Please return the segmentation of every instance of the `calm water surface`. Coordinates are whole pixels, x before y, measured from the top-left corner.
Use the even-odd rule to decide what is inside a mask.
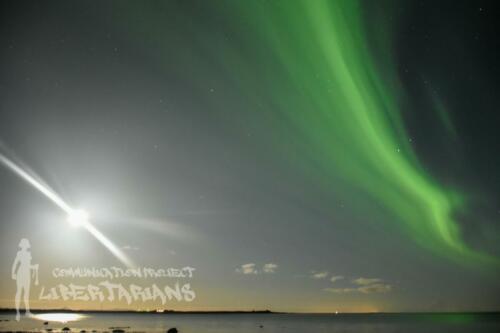
[[[0,332],[20,330],[41,331],[45,328],[51,328],[55,331],[59,331],[66,326],[77,332],[84,330],[111,331],[110,327],[120,327],[129,332],[165,332],[168,328],[177,327],[180,333],[248,333],[252,332],[271,333],[277,332],[290,333],[306,332],[311,333],[342,332],[365,333],[377,332],[392,333],[434,332],[445,333],[463,332],[486,333],[500,333],[500,314],[494,314],[358,314],[320,315],[286,314],[107,314],[97,313],[95,314],[85,314],[86,317],[80,320],[63,323],[50,322],[48,326],[44,326],[41,320],[23,318],[19,323],[13,321],[13,314],[0,314]]]

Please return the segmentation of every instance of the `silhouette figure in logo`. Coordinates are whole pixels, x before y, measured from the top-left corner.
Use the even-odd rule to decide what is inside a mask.
[[[19,244],[20,250],[18,251],[12,267],[12,278],[16,280],[17,290],[15,298],[16,314],[16,320],[20,321],[20,312],[21,294],[23,296],[25,307],[25,316],[31,316],[29,304],[29,298],[32,273],[35,278],[35,285],[38,285],[38,264],[34,265],[31,264],[32,256],[29,250],[31,246],[29,240],[25,238],[22,238]]]

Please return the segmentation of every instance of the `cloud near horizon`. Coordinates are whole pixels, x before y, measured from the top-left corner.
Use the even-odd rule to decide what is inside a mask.
[[[263,266],[263,272],[266,273],[270,274],[275,273],[277,268],[278,268],[278,265],[273,263],[268,263]]]
[[[382,280],[378,278],[367,278],[359,277],[361,278],[353,279],[352,281],[354,284],[364,286],[368,285],[382,282]]]
[[[356,288],[328,288],[322,289],[325,291],[335,293],[353,293],[357,292],[366,294],[377,293],[384,293],[388,292],[392,290],[392,286],[388,284],[372,284],[374,285],[370,285]]]
[[[253,274],[258,274],[258,270],[256,269],[256,265],[253,263],[248,263],[246,264],[242,264],[240,267],[236,268],[236,272],[239,273],[246,275]]]
[[[260,273],[269,274],[275,274],[278,267],[278,265],[274,263],[268,263],[264,264],[261,271],[258,270],[256,264],[254,263],[246,263],[248,264],[243,264],[235,270],[236,272],[241,274],[248,275],[252,274],[256,275]]]
[[[365,278],[361,277],[350,281],[359,287],[337,288],[325,288],[324,291],[335,293],[363,293],[367,294],[374,293],[384,293],[388,292],[392,290],[392,286],[390,284],[384,283],[382,279],[374,278]],[[332,276],[332,282],[336,282],[334,280]]]
[[[326,271],[312,271],[311,274],[311,278],[316,279],[323,279],[327,278],[327,277],[329,273]]]
[[[324,291],[335,293],[349,293],[356,292],[359,290],[356,288],[325,288]]]
[[[321,280],[319,279],[324,279],[328,278],[329,275],[330,277],[330,281],[333,283],[337,282],[336,281],[344,279],[344,276],[331,274],[327,271],[312,271],[311,270],[310,275],[311,278]]]
[[[345,279],[344,278],[344,276],[338,275],[332,275],[330,279],[331,282],[334,283],[339,280]]]
[[[374,284],[366,286],[360,287],[357,290],[363,293],[383,293],[388,292],[392,290],[392,286],[388,284],[385,284],[382,283],[378,284]]]

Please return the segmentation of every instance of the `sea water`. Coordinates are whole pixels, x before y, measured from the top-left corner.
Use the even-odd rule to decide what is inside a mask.
[[[67,326],[73,332],[87,331],[110,332],[114,329],[122,329],[128,332],[166,332],[169,328],[176,327],[180,333],[249,333],[253,332],[268,333],[282,332],[287,333],[334,333],[338,332],[369,333],[379,332],[388,333],[434,333],[460,333],[464,332],[483,333],[500,333],[500,313],[486,314],[461,313],[447,314],[297,314],[202,314],[146,313],[83,313],[84,317],[79,320],[63,323],[50,321],[46,326],[43,320],[30,319],[22,318],[20,322],[16,322],[12,313],[0,314],[0,332],[15,331],[43,331],[50,327],[56,332]]]

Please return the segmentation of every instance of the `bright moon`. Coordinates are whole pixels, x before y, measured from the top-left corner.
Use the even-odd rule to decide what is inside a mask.
[[[68,215],[67,220],[72,226],[77,227],[85,225],[88,225],[89,215],[85,210],[78,209],[71,211]]]

